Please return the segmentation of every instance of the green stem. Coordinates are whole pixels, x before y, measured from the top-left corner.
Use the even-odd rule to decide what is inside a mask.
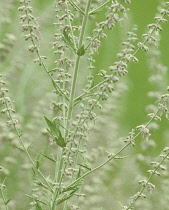
[[[69,123],[73,113],[74,101],[75,94],[76,90],[76,86],[78,73],[80,60],[81,56],[77,55],[76,56],[74,70],[72,84],[70,93],[70,97],[68,109],[67,115],[66,128],[70,127],[69,126]],[[82,45],[84,37],[87,21],[89,15],[89,11],[91,2],[91,0],[88,0],[86,6],[85,13],[83,19],[81,32],[79,37],[78,48],[79,49]],[[62,157],[63,152],[64,148],[62,151],[61,157],[58,174],[57,181],[59,183],[59,187],[60,186],[62,179],[61,179],[63,164],[64,166],[64,161]],[[56,189],[54,193],[52,208],[52,210],[54,210],[57,196],[58,196],[58,190]],[[65,135],[65,140],[68,134],[68,130],[66,130]]]
[[[60,95],[64,96],[69,102],[69,99],[64,92],[58,85],[53,78],[45,63],[43,61],[39,53],[39,51],[37,48],[36,53],[41,64],[45,71],[48,75],[51,80],[54,87],[56,91],[58,91]],[[36,46],[35,42],[33,38],[31,38],[31,41],[34,47],[36,47]],[[30,21],[28,18],[27,23],[30,27]],[[25,8],[27,8],[27,5],[25,1],[24,2]],[[26,9],[25,12],[26,16],[28,16],[28,13]],[[32,30],[29,30],[30,35],[32,35]]]
[[[90,15],[94,14],[95,13],[99,10],[105,6],[110,2],[111,2],[111,0],[107,0],[107,1],[98,7],[93,9],[89,14]]]
[[[24,151],[25,152],[33,167],[39,174],[43,179],[47,185],[49,190],[52,192],[53,192],[53,189],[52,188],[42,173],[36,166],[29,153],[27,149],[21,136],[22,136],[22,135],[18,129],[17,128],[15,124],[13,122],[13,126],[16,132],[22,146]],[[5,97],[4,96],[5,105],[8,111],[8,115],[11,121],[12,123],[13,121],[13,119],[11,113],[10,113],[8,105]]]
[[[141,196],[143,192],[148,184],[152,177],[160,166],[169,155],[169,154],[168,152],[165,156],[159,163],[155,168],[153,172],[152,174],[151,172],[151,174],[142,188],[137,195],[132,201],[128,207],[127,206],[126,210],[130,210],[133,206],[133,205]]]
[[[65,188],[71,187],[69,186],[72,186],[77,183],[88,175],[101,168],[113,159],[115,159],[117,155],[118,155],[128,147],[131,143],[131,141],[127,143],[121,148],[121,149],[116,152],[116,154],[115,154],[109,158],[104,162],[90,171],[87,172],[73,182]],[[149,125],[155,117],[159,112],[159,109],[158,109],[152,118],[146,123],[145,127],[148,127]],[[139,131],[134,137],[132,140],[133,141],[135,141],[137,137],[141,134],[141,131]]]
[[[75,4],[72,0],[68,0],[69,2],[72,6],[72,7],[78,11],[83,15],[85,14],[83,10],[79,7],[77,7],[79,6]]]
[[[5,207],[5,209],[8,210],[8,206],[6,205],[6,201],[5,196],[2,189],[1,190],[2,197]]]
[[[88,94],[86,93],[84,93],[82,94],[76,98],[75,98],[74,102],[76,103],[74,105],[78,104],[81,100],[81,98],[82,98],[86,95]],[[108,79],[104,79],[104,80],[93,87],[88,91],[91,91],[95,89],[100,86],[106,82],[107,82]],[[138,47],[136,51],[131,55],[135,56],[141,49],[141,47]],[[155,29],[152,30],[148,32],[149,36],[152,36],[155,31]],[[143,44],[146,44],[148,42],[148,38],[146,38],[143,42]],[[161,17],[162,20],[165,16],[165,15],[164,13]],[[161,21],[160,19],[157,23],[158,26],[161,22]],[[128,62],[130,61],[126,62],[126,64],[130,63]],[[167,9],[168,12],[169,8],[169,6]],[[114,76],[116,74],[115,72]]]
[[[76,58],[75,66],[74,71],[72,85],[70,94],[70,98],[68,110],[67,121],[67,126],[69,123],[69,121],[71,118],[73,110],[73,105],[74,99],[76,88],[76,84],[77,78],[79,67],[80,60],[80,56],[77,55]],[[85,30],[88,17],[89,10],[90,6],[91,0],[88,0],[88,1],[86,5],[85,13],[82,24],[82,28],[79,39],[78,48],[80,48],[82,46]]]

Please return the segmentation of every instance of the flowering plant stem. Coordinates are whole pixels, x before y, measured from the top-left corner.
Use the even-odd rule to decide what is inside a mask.
[[[132,141],[130,141],[124,145],[121,149],[116,152],[116,154],[115,154],[110,157],[104,162],[98,166],[87,172],[81,176],[69,185],[65,188],[67,188],[74,185],[83,179],[83,178],[97,170],[101,168],[113,159],[118,159],[118,157],[117,156],[123,151],[136,140],[137,137],[140,136],[141,132],[140,130],[133,138]],[[157,115],[159,113],[160,109],[158,109],[152,118],[146,123],[145,128],[147,128],[152,121]]]
[[[70,121],[73,111],[74,100],[76,88],[77,79],[79,67],[80,60],[81,56],[77,54],[76,55],[75,65],[74,68],[73,77],[71,89],[70,94],[70,98],[68,108],[67,117],[66,126],[68,129]],[[79,37],[78,48],[79,50],[82,45],[84,38],[85,31],[90,8],[91,0],[88,0],[86,4],[85,14],[84,15],[83,19],[81,32]],[[64,161],[62,157],[64,149],[64,147],[62,150],[60,163],[59,164],[59,169],[57,179],[58,184],[59,182],[59,187],[61,184],[61,180],[62,182],[61,176]],[[58,194],[58,190],[56,189],[53,197],[51,207],[52,205],[52,210],[56,209],[55,208],[55,202],[57,198]],[[66,130],[65,135],[65,140],[68,134],[68,130]]]
[[[165,160],[169,156],[169,152],[168,152],[155,168],[153,171],[153,174],[152,172],[146,182],[138,193],[137,195],[132,201],[126,209],[126,210],[130,210],[133,206],[133,205],[141,196],[146,187],[151,179],[155,173],[160,167]]]
[[[43,179],[47,185],[47,187],[52,193],[53,191],[53,190],[49,183],[46,179],[42,172],[37,168],[34,162],[29,153],[27,148],[26,147],[22,138],[22,134],[18,129],[14,123],[13,122],[13,126],[18,137],[22,146],[23,151],[25,152],[29,160],[32,165],[33,169],[37,171],[38,173]],[[5,105],[8,111],[8,115],[11,121],[13,121],[12,115],[11,114],[9,110],[8,104],[5,97],[4,96]]]
[[[89,89],[90,92],[97,88],[106,82],[107,82],[108,79],[106,79],[102,81],[96,85]],[[75,105],[79,103],[80,100],[81,102],[81,99],[88,93],[84,93],[79,96],[74,99]],[[151,29],[150,29],[149,33],[149,37],[144,40],[143,44],[146,44],[147,43],[149,38],[150,37],[151,37],[151,35],[155,32],[155,28]],[[161,17],[161,19],[157,22],[157,26],[161,23],[163,18],[164,18],[166,14],[164,13]],[[132,54],[134,56],[141,50],[141,46],[139,46],[136,51]],[[109,1],[106,1],[104,5],[107,3],[109,3]],[[169,10],[169,6],[166,10],[167,11]],[[128,62],[125,63],[128,64],[129,60]]]

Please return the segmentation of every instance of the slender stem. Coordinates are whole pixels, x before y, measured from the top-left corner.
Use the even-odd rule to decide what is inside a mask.
[[[70,98],[68,110],[67,119],[67,127],[66,125],[67,129],[69,126],[69,122],[71,118],[73,111],[74,96],[75,96],[76,85],[78,70],[79,68],[80,56],[77,55],[75,65],[73,78],[71,90],[70,94]],[[86,3],[86,8],[84,17],[82,25],[82,29],[80,35],[78,46],[80,48],[83,42],[83,39],[86,26],[88,15],[89,10],[90,6],[91,0],[88,0],[87,5]],[[65,137],[67,136],[68,132],[69,131],[66,131],[66,135]]]
[[[105,6],[110,2],[111,2],[111,0],[107,0],[107,1],[98,7],[93,9],[89,14],[90,15],[95,13],[99,10]]]
[[[127,210],[131,209],[132,205],[133,207],[134,202],[136,202],[141,196],[143,192],[148,184],[152,177],[160,166],[169,155],[169,154],[168,152],[165,156],[159,163],[155,168],[153,171],[153,173],[151,173],[145,184],[144,184],[142,188],[138,193],[137,195],[132,201],[126,209]]]
[[[74,8],[78,11],[83,15],[85,14],[83,10],[71,0],[68,0],[69,2],[73,7]]]
[[[87,50],[92,43],[99,35],[100,34],[103,32],[104,28],[101,28],[103,29],[98,31],[98,32],[92,39],[85,47],[85,50]],[[104,3],[100,6],[99,7],[94,9],[94,10],[89,13],[89,15],[95,12],[97,12],[95,11],[100,9],[110,2],[109,0],[108,1]],[[113,17],[117,11],[117,9],[115,9],[115,10],[112,14]],[[121,4],[122,0],[120,2],[119,4],[118,2],[119,6]],[[98,25],[98,27],[96,29],[100,27]]]
[[[57,91],[68,100],[69,100],[69,99],[64,92],[57,84],[53,78],[46,65],[43,61],[39,53],[39,51],[37,48],[36,53],[40,62],[46,73],[47,73],[51,80],[53,85],[56,90]],[[33,38],[31,38],[31,41],[34,47],[36,47],[36,46],[35,42]],[[28,12],[26,9],[25,12],[26,16],[28,16]],[[30,35],[32,35],[32,31],[30,28],[29,31]],[[30,25],[30,21],[28,18],[27,23],[29,25]],[[25,1],[24,2],[26,8],[27,6],[27,5]]]
[[[8,206],[6,205],[6,201],[5,196],[2,188],[1,191],[2,197],[5,207],[5,209],[8,210]],[[1,188],[1,187],[0,186],[0,188]]]
[[[48,75],[49,76],[56,91],[58,91],[60,94],[61,95],[67,100],[69,101],[69,99],[63,91],[57,84],[55,81],[47,68],[46,64],[43,62],[41,57],[38,51],[36,51],[38,57],[41,63],[41,64],[43,67],[45,71]],[[33,39],[31,40],[34,46],[35,46],[34,40]]]
[[[78,73],[80,61],[81,56],[77,55],[76,54],[75,64],[74,68],[72,84],[70,94],[69,104],[68,108],[67,117],[66,125],[67,129],[69,127],[69,123],[73,113],[73,107],[75,94],[76,90],[76,86]],[[89,13],[90,6],[91,2],[91,0],[88,0],[86,6],[85,13],[83,18],[82,27],[79,38],[78,47],[79,48],[81,47],[83,42],[86,26]],[[62,151],[61,157],[58,174],[57,181],[59,183],[59,187],[61,185],[61,181],[62,181],[61,177],[62,173],[62,169],[64,164],[64,160],[63,160],[62,156],[64,149]],[[52,210],[54,210],[57,196],[58,196],[58,190],[56,189],[54,193],[53,199]],[[66,130],[65,135],[65,140],[68,134],[68,130]]]
[[[72,86],[70,95],[70,99],[69,104],[68,111],[66,127],[66,128],[70,127],[68,126],[72,113],[73,108],[74,94],[75,96],[76,83],[78,71],[79,64],[80,58],[80,56],[77,56],[76,60],[74,73],[73,78]],[[62,170],[64,161],[62,157],[63,151],[65,149],[62,149],[61,157],[59,167],[57,181],[59,184],[60,186],[61,182],[61,176],[62,172],[61,172]],[[68,132],[68,130],[66,130],[65,135],[65,139],[66,139]],[[55,198],[57,195],[57,193],[54,197],[54,201],[56,198]]]
[[[118,155],[124,150],[131,144],[131,140],[130,142],[126,143],[121,149],[116,152],[116,154],[115,154],[109,158],[104,162],[90,171],[87,172],[73,182],[69,185],[65,188],[67,188],[75,184],[84,178],[88,175],[101,168],[113,159],[115,159],[117,155]],[[158,109],[152,118],[146,123],[145,127],[148,127],[149,125],[155,117],[159,112],[159,109]],[[141,131],[139,131],[134,137],[132,140],[133,141],[135,141],[137,137],[141,134]]]
[[[73,166],[75,169],[75,167],[77,164],[77,163],[79,152],[81,140],[83,138],[80,138],[78,142],[77,151],[76,155],[75,153],[75,158]],[[99,96],[99,97],[90,109],[89,112],[90,113],[93,109],[98,101],[99,101],[101,96]],[[85,119],[81,120],[80,118],[78,125],[79,124],[80,127],[80,124],[82,124],[87,120]],[[73,182],[75,172],[74,171],[72,172],[71,183]],[[65,203],[64,208],[64,210],[66,210],[67,205],[68,201],[68,199]],[[77,127],[74,132],[75,133],[77,132],[79,127],[78,127]],[[74,133],[73,140],[74,142],[75,136],[75,135]],[[79,200],[78,196],[76,201],[78,204],[78,198]],[[64,175],[64,173],[62,176],[62,180]],[[66,165],[65,167],[64,171],[66,169]],[[67,160],[69,157],[68,155]],[[71,146],[72,148],[72,143]]]
[[[69,185],[66,187],[70,187],[70,186],[75,184],[91,173],[99,169],[105,165],[113,159],[119,154],[132,143],[130,142],[128,143],[121,148],[116,154],[112,156],[107,160],[100,165],[96,167],[90,171],[87,172],[80,177]],[[106,78],[105,80],[98,84],[92,88],[90,89],[92,90],[99,86],[99,85],[104,83],[104,82],[108,80]],[[149,127],[148,126],[154,118],[155,117],[151,118],[145,126],[145,127]],[[138,53],[140,51],[141,47],[137,47],[139,48],[132,54],[134,55]],[[141,131],[137,133],[133,139],[133,142],[141,133]],[[77,100],[84,96],[86,94],[82,94],[82,95],[75,99],[76,100]],[[153,29],[152,31],[151,29],[150,36],[154,33],[155,29]],[[148,40],[148,38],[144,40],[143,44],[145,44]],[[160,109],[158,109],[154,116],[156,116],[158,114],[159,110]],[[157,25],[159,25],[161,21],[158,21]],[[164,16],[165,15],[161,16],[164,17]],[[130,61],[126,62],[127,63]]]
[[[40,170],[36,168],[36,166],[29,153],[27,149],[21,136],[21,134],[17,128],[15,124],[16,123],[12,123],[14,128],[16,132],[21,144],[22,144],[23,149],[31,163],[34,169],[38,172],[45,182],[49,188],[50,191],[53,192],[53,189],[52,188],[44,176]],[[9,107],[5,97],[3,97],[5,102],[5,105],[8,111],[8,115],[11,121],[12,122],[13,122],[13,119],[9,109]]]
[[[74,99],[76,88],[76,84],[77,78],[79,67],[80,60],[80,56],[76,55],[76,58],[74,71],[72,85],[70,94],[70,98],[68,110],[67,121],[67,126],[68,124],[70,119],[73,111],[73,105]],[[83,19],[82,28],[79,39],[78,47],[79,49],[82,45],[85,31],[86,27],[86,23],[87,23],[88,16],[91,0],[88,0],[87,5],[86,3],[86,8],[84,17]]]
[[[108,79],[104,79],[104,80],[93,87],[88,91],[91,91],[95,89],[100,86],[106,82],[107,82]],[[76,98],[75,98],[74,102],[75,100],[75,105],[78,104],[82,97],[83,97],[89,93],[84,93],[82,94]],[[155,28],[152,29],[152,30],[147,33],[149,33],[149,37],[144,40],[143,43],[144,44],[146,44],[148,41],[150,36],[152,36],[155,31]],[[141,47],[138,47],[136,51],[131,55],[135,56],[141,49]],[[161,18],[157,23],[158,26],[161,22],[161,19],[165,17],[165,15],[164,13],[161,17]],[[127,64],[130,62],[128,61],[125,63]],[[169,6],[167,9],[168,12],[169,8]]]
[[[79,153],[78,150],[76,154],[75,153],[74,167],[77,165],[77,161]],[[97,100],[90,109],[89,112],[90,114],[93,109],[95,105],[100,99],[101,96],[99,96],[99,98]],[[79,124],[78,122],[79,126],[83,124],[86,120],[86,119],[81,120],[80,118]],[[81,138],[80,138],[78,142],[78,144],[77,148],[79,149],[80,148]],[[66,161],[63,171],[64,172],[65,172],[67,165],[67,161]],[[72,172],[72,175],[71,182],[73,182],[74,172]],[[74,134],[75,132],[76,133],[77,132],[79,127],[77,127],[74,131]],[[64,173],[63,173],[61,178],[61,182],[62,181],[64,177]],[[67,160],[68,160],[70,156],[70,152],[68,156],[67,155]],[[71,142],[73,142],[75,138],[75,134],[74,135],[73,137],[73,141]],[[72,148],[72,144],[70,146],[70,150]]]

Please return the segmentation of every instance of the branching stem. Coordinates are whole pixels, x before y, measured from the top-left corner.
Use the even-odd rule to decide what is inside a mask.
[[[72,82],[70,94],[70,98],[68,107],[67,118],[66,127],[69,128],[70,119],[71,119],[73,112],[74,96],[75,98],[76,86],[78,73],[80,61],[81,56],[77,55],[76,56],[74,69]],[[82,46],[85,32],[87,21],[89,15],[89,11],[91,2],[91,0],[88,0],[86,4],[85,14],[84,15],[82,24],[82,28],[80,33],[78,45],[78,49]],[[61,178],[62,170],[64,163],[64,161],[61,154],[61,157],[58,174],[57,181],[59,183],[59,187],[61,184]],[[55,202],[57,198],[58,194],[58,190],[56,189],[53,197],[52,210],[56,209],[55,208]],[[68,130],[66,130],[65,135],[65,140],[68,134]],[[64,150],[64,148],[62,151],[62,155]]]

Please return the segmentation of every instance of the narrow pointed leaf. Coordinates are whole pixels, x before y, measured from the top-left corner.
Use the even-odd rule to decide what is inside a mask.
[[[79,188],[82,184],[83,183],[83,179],[80,180],[74,184],[71,185],[63,190],[63,192],[65,192],[73,190],[73,191],[79,189]],[[80,178],[80,177],[79,176],[79,178]]]
[[[87,166],[82,164],[77,164],[80,166],[89,170],[90,170],[92,169]]]
[[[31,198],[37,202],[38,204],[38,202],[43,204],[46,205],[48,204],[43,201],[37,198],[36,198],[33,196],[26,194],[25,195]]]
[[[76,179],[78,179],[81,175],[82,171],[80,166],[79,168]]]
[[[48,131],[52,137],[54,141],[55,140],[57,144],[57,145],[61,147],[65,147],[66,145],[66,143],[63,137],[62,138],[61,130],[60,132],[59,128],[57,128],[56,124],[48,119],[44,116],[45,119],[48,126],[50,130],[48,130]]]
[[[38,186],[40,186],[44,188],[49,190],[49,189],[46,185],[41,182],[38,182]],[[50,191],[51,191],[51,190],[50,189]]]
[[[17,146],[15,146],[16,148],[23,152],[25,152],[25,150]]]
[[[77,165],[81,165],[81,166],[86,168],[90,170],[92,169],[90,164],[86,158],[80,153],[79,152],[81,159],[82,159],[84,164],[79,164]]]
[[[41,206],[37,203],[36,204],[36,210],[42,210]]]
[[[55,123],[51,121],[45,117],[46,122],[50,130],[50,132],[53,137],[57,137],[59,133],[58,134],[58,129],[56,127]]]
[[[53,162],[57,162],[56,161],[53,157],[51,157],[45,154],[42,154],[44,157]]]
[[[68,35],[65,30],[63,30],[63,34],[64,38],[63,39],[64,41],[68,46],[69,47],[73,50],[74,54],[76,52],[75,47],[72,41]]]
[[[57,105],[54,103],[53,102],[54,107],[55,109],[55,107],[61,111],[62,111],[62,108]]]
[[[36,159],[36,168],[39,169],[41,162],[43,151],[41,151],[37,154]]]
[[[13,199],[11,198],[10,198],[5,201],[5,205],[6,205]]]
[[[79,12],[83,15],[85,14],[83,10],[79,7],[78,8],[78,4],[77,6],[73,1],[69,0],[68,0],[69,2],[75,10]]]
[[[65,143],[64,139],[61,134],[60,130],[58,130],[59,133],[58,138],[55,138],[56,143],[61,147],[65,147],[66,145],[66,141]]]
[[[67,200],[72,197],[77,190],[77,189],[69,193],[66,197],[64,196],[60,199],[57,201],[57,205],[65,201],[66,200]]]

